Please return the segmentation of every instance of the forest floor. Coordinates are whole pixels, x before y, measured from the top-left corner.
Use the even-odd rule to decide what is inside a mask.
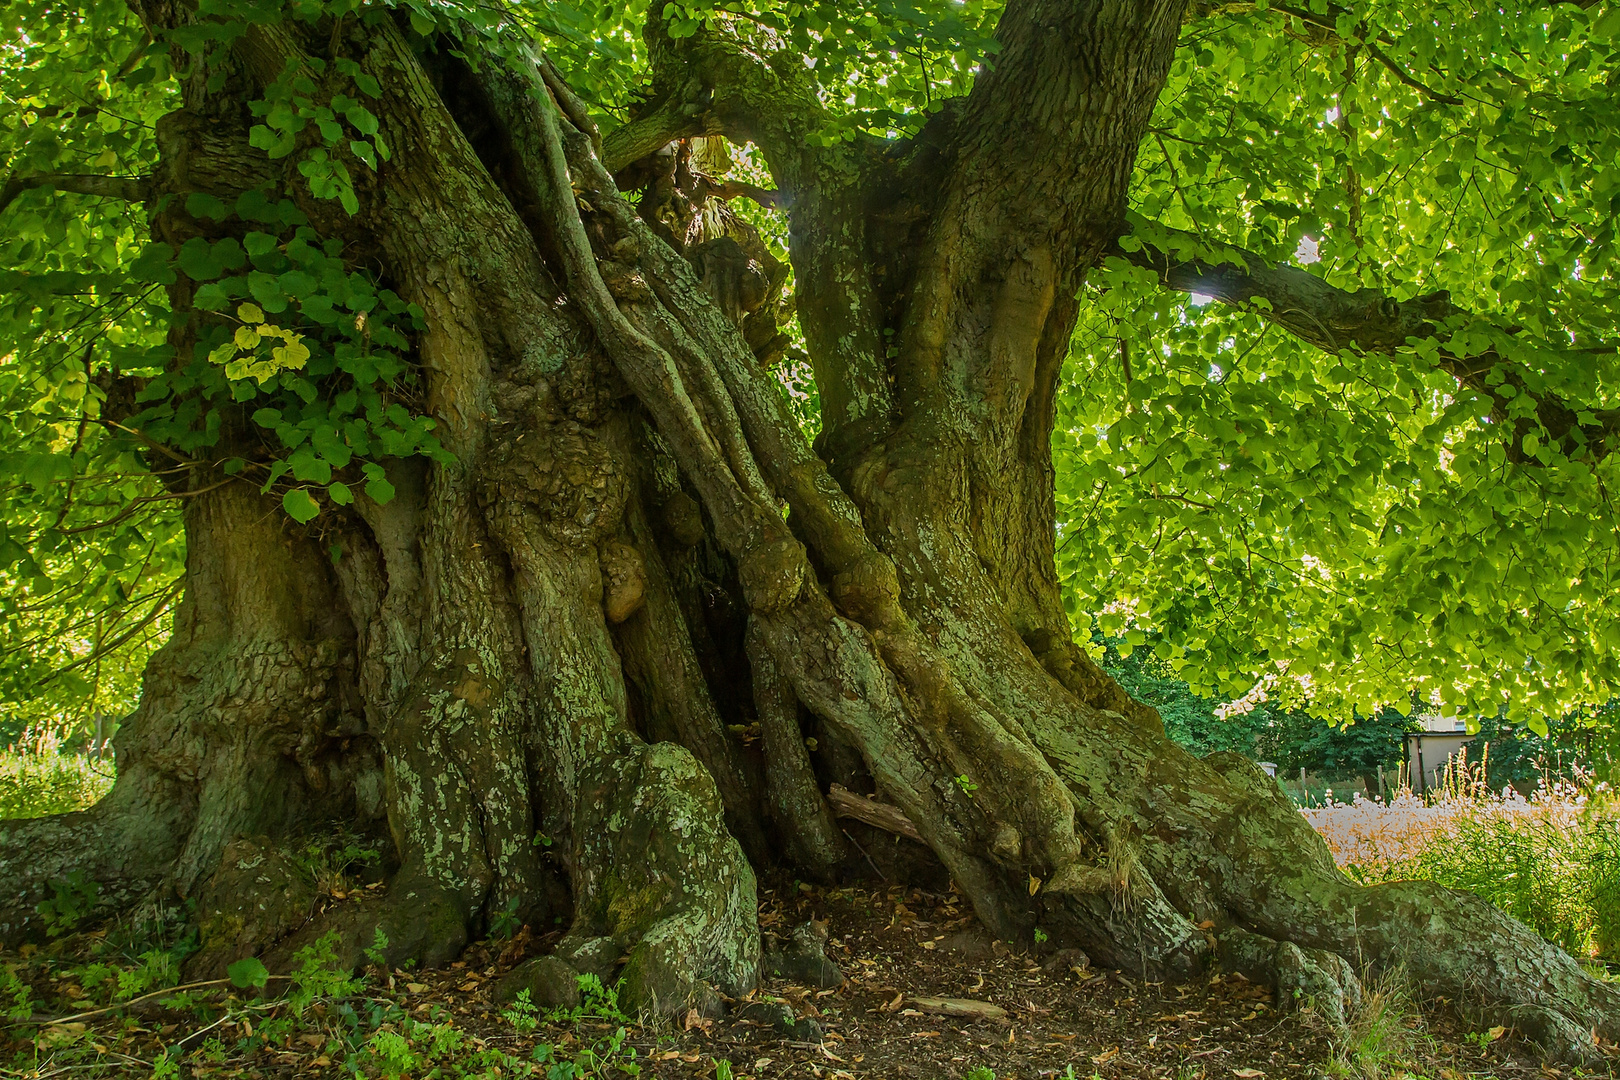
[[[768,977],[754,997],[787,1004],[801,1021],[790,1036],[767,1022],[738,1018],[743,1002],[718,1021],[692,1014],[655,1025],[635,1025],[604,1000],[569,1017],[499,1007],[488,992],[502,972],[548,944],[523,932],[511,941],[475,944],[447,970],[381,974],[294,1007],[288,998],[241,998],[229,987],[139,1000],[98,1015],[45,1024],[94,1002],[97,980],[71,944],[0,961],[32,989],[34,1021],[10,1024],[0,1035],[0,1076],[311,1077],[539,1077],[550,1080],[636,1075],[664,1080],[801,1078],[910,1080],[1037,1080],[1072,1077],[1106,1080],[1277,1080],[1331,1076],[1354,1080],[1393,1078],[1535,1077],[1545,1080],[1582,1075],[1540,1064],[1510,1032],[1471,1033],[1451,1016],[1398,1015],[1395,1036],[1358,1044],[1361,1060],[1348,1063],[1325,1023],[1306,1010],[1280,1015],[1268,990],[1228,975],[1187,984],[1146,984],[1113,971],[1093,969],[1075,954],[1024,954],[991,939],[955,896],[896,887],[825,889],[785,882],[761,889],[761,922],[766,932],[783,934],[813,918],[828,934],[826,953],[847,977],[840,988],[819,988]],[[1003,1011],[974,1019],[940,1014],[936,998],[965,999]],[[15,996],[21,984],[8,975],[0,992]]]

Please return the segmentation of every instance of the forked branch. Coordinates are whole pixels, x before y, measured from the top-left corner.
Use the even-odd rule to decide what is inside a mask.
[[[1175,290],[1206,295],[1227,305],[1253,312],[1304,341],[1330,352],[1348,351],[1360,355],[1393,354],[1421,340],[1444,337],[1448,328],[1474,317],[1452,303],[1448,293],[1441,291],[1401,301],[1376,289],[1344,290],[1301,268],[1272,265],[1254,253],[1226,246],[1223,261],[1195,253],[1208,250],[1194,234],[1164,230],[1164,246],[1124,243],[1115,253],[1134,264],[1153,271],[1164,285]],[[1565,453],[1607,454],[1620,427],[1620,409],[1585,410],[1551,391],[1532,388],[1537,375],[1493,348],[1467,356],[1442,345],[1435,354],[1438,367],[1490,402],[1492,418],[1514,432],[1508,454],[1523,461],[1522,440],[1538,423]],[[1519,400],[1533,402],[1533,415],[1526,415]]]

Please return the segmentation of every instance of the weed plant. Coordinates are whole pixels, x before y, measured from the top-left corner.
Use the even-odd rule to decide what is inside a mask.
[[[1380,1080],[1407,1075],[1420,1048],[1428,1040],[1421,1017],[1402,973],[1395,970],[1367,983],[1359,1004],[1347,1019],[1346,1028],[1336,1043],[1334,1055],[1325,1069],[1331,1080]]]
[[[1448,768],[1439,792],[1428,802],[1403,791],[1387,805],[1362,800],[1302,811],[1323,836],[1344,870],[1361,883],[1422,879],[1475,893],[1573,954],[1620,959],[1620,801],[1609,787],[1579,776],[1574,782],[1549,777],[1528,799],[1508,787],[1498,794],[1485,787],[1486,762],[1461,759]]]

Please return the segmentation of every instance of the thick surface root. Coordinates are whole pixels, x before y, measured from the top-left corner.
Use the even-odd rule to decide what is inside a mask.
[[[1237,928],[1233,928],[1220,935],[1218,954],[1223,968],[1274,988],[1278,1005],[1285,1010],[1305,1006],[1313,1007],[1340,1033],[1346,1032],[1349,1020],[1361,1003],[1362,985],[1349,964],[1337,954],[1318,949],[1303,949],[1291,942],[1281,942]]]
[[[574,855],[576,902],[575,922],[556,953],[578,971],[622,978],[621,1001],[625,1008],[657,1015],[709,1004],[716,989],[736,997],[757,983],[760,957],[755,877],[737,842],[724,830],[723,810],[714,782],[687,751],[671,743],[638,746],[604,761],[596,773],[581,780]]]
[[[37,905],[51,896],[56,883],[77,882],[81,897],[92,897],[84,914],[93,917],[133,910],[148,901],[180,854],[191,829],[195,807],[184,792],[148,774],[123,777],[115,790],[90,810],[44,818],[0,822],[0,942],[10,945],[43,938],[46,930]]]

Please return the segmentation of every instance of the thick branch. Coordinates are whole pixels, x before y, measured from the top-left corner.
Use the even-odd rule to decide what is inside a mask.
[[[995,32],[1001,49],[966,99],[950,136],[950,168],[942,177],[929,231],[914,264],[911,293],[897,340],[896,395],[908,417],[927,424],[952,415],[1015,436],[1029,401],[1045,399],[1036,378],[1055,379],[1055,365],[1040,370],[1041,338],[1068,339],[1078,281],[1117,235],[1138,149],[1176,48],[1182,0],[1124,3],[1107,0],[1017,0],[1007,5]]]
[[[921,843],[925,842],[914,824],[899,807],[870,798],[860,796],[837,784],[832,784],[827,797],[836,816],[850,818]]]
[[[123,177],[81,174],[61,174],[52,173],[21,177],[12,177],[0,189],[0,212],[4,211],[22,192],[43,186],[58,191],[119,199],[132,202],[144,202],[151,196],[151,181],[149,177]]]
[[[1364,355],[1396,353],[1413,341],[1441,336],[1447,323],[1471,317],[1453,304],[1445,291],[1400,301],[1375,289],[1344,290],[1301,268],[1270,265],[1256,254],[1228,247],[1229,261],[1217,262],[1145,245],[1117,252],[1130,262],[1153,271],[1164,285],[1176,290],[1210,296],[1223,303],[1254,312],[1302,340],[1330,352],[1345,350]],[[1592,411],[1592,422],[1581,423],[1580,410],[1556,394],[1528,389],[1534,376],[1493,349],[1467,357],[1443,347],[1437,351],[1437,366],[1489,401],[1493,420],[1510,426],[1515,435],[1508,452],[1522,458],[1522,439],[1538,421],[1554,442],[1571,454],[1586,446],[1600,456],[1608,451],[1610,439],[1620,428],[1620,409]],[[1169,233],[1188,252],[1201,244],[1191,233]],[[1517,415],[1512,403],[1526,397],[1534,403],[1534,417]]]

